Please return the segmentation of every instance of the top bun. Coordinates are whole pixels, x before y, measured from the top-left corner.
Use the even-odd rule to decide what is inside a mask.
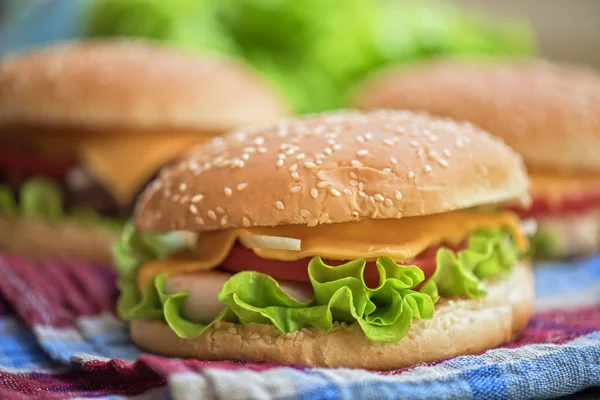
[[[241,125],[270,123],[288,114],[288,108],[275,90],[246,67],[230,60],[180,51],[140,41],[109,41],[74,42],[15,55],[0,65],[0,125],[19,125],[64,128],[71,126],[87,129],[124,128],[137,132],[147,129],[175,128],[219,133]]]
[[[197,148],[176,165],[164,170],[156,181],[149,185],[141,197],[136,210],[136,224],[141,231],[162,232],[175,230],[200,231],[246,226],[272,226],[290,224],[340,223],[370,218],[395,218],[426,215],[517,199],[527,199],[528,182],[521,158],[500,140],[492,137],[471,125],[409,112],[379,111],[366,114],[346,110],[284,121],[269,128],[233,133]]]
[[[353,105],[364,110],[376,109],[382,107],[425,111],[437,115],[467,120],[504,139],[506,143],[522,154],[527,164],[534,168],[551,170],[600,171],[600,74],[580,67],[552,64],[540,61],[511,61],[507,62],[459,61],[448,60],[428,63],[411,67],[390,69],[370,79],[357,91]]]

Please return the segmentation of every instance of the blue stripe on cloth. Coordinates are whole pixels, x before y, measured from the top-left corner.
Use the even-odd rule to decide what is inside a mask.
[[[587,287],[591,284],[596,283],[600,283],[600,255],[596,255],[591,257],[575,261],[561,262],[550,262],[538,263],[535,269],[536,295],[540,297],[563,292],[568,292]]]
[[[19,321],[15,317],[4,316],[0,318],[0,369],[10,372],[21,371],[56,372],[64,370],[64,366],[58,366],[41,349],[32,333]]]

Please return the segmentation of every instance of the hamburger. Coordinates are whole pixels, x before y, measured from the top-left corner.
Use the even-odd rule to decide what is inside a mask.
[[[600,74],[581,67],[554,64],[542,61],[507,61],[499,62],[443,60],[401,68],[393,68],[372,77],[357,90],[352,104],[361,109],[368,110],[382,107],[425,111],[436,115],[469,121],[499,137],[523,156],[529,171],[532,201],[529,207],[517,207],[513,210],[523,218],[537,220],[538,232],[531,242],[537,257],[568,257],[595,253],[600,247],[600,138]]]
[[[527,240],[518,217],[508,211],[495,211],[489,207],[507,201],[527,201],[528,181],[521,158],[500,141],[470,125],[408,112],[360,112],[342,111],[283,121],[269,128],[239,131],[200,146],[179,162],[163,170],[141,195],[134,216],[134,224],[128,226],[115,249],[116,263],[121,267],[119,312],[130,324],[132,340],[144,349],[164,355],[212,360],[235,359],[262,360],[323,367],[391,369],[458,355],[474,353],[506,343],[522,330],[532,314],[533,282],[530,268],[523,255],[527,250]],[[185,231],[192,239],[188,248],[165,255],[159,235]]]
[[[19,54],[3,61],[0,67],[0,184],[0,248],[33,255],[55,254],[110,261],[110,245],[119,234],[112,221],[131,214],[135,197],[163,166],[173,161],[184,151],[238,126],[272,122],[287,114],[287,106],[270,86],[245,67],[234,62],[212,56],[193,54],[138,41],[83,41],[59,45]]]

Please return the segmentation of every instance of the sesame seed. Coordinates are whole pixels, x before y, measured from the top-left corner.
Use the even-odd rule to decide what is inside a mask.
[[[201,201],[202,200],[204,196],[201,194],[196,194],[198,195],[194,195],[191,199],[191,200],[193,203],[197,203]]]
[[[184,204],[188,202],[189,202],[190,198],[190,196],[186,195],[185,195],[181,197],[181,203]]]
[[[352,216],[357,217],[359,216],[359,213],[357,211],[353,211],[352,214]]]
[[[438,162],[441,166],[445,168],[448,167],[449,164],[447,160],[443,159],[438,159]]]
[[[250,340],[255,340],[260,338],[260,334],[255,332],[256,333],[252,333],[249,337]]]
[[[204,220],[200,217],[199,216],[195,217],[195,220],[197,224],[202,225],[204,224]]]
[[[360,192],[358,192],[360,196],[365,197],[367,197],[367,195],[364,191],[360,190],[358,191]]]
[[[312,227],[316,226],[319,222],[317,218],[310,218],[307,225],[310,227]]]
[[[413,171],[408,171],[408,179],[414,179],[415,177],[415,175]]]
[[[412,146],[415,147],[419,147],[420,145],[418,141],[414,139],[413,139],[408,143]]]
[[[311,215],[311,214],[308,210],[302,209],[299,214],[303,217],[306,218],[310,217]]]
[[[432,169],[432,168],[428,163],[426,166],[425,164],[424,171],[427,173],[431,173]]]
[[[352,166],[358,168],[362,167],[363,165],[360,161],[356,160],[352,160],[351,163]]]
[[[256,151],[256,148],[251,146],[248,146],[243,149],[244,152],[248,153],[252,153]]]
[[[208,217],[213,220],[216,220],[217,218],[217,217],[214,211],[210,210],[207,213]]]
[[[438,153],[435,150],[431,149],[428,152],[428,156],[435,159],[436,158],[438,157]]]
[[[236,327],[229,327],[228,330],[229,333],[235,335],[238,333],[236,329],[234,328]]]
[[[258,148],[258,152],[261,153],[265,153],[267,152],[267,148],[266,147],[262,147],[262,146]]]
[[[379,202],[384,201],[384,197],[380,194],[375,194],[374,196],[375,200],[379,201],[381,201]]]
[[[250,222],[248,218],[247,217],[243,217],[242,222],[243,226],[246,227],[250,226]]]
[[[333,139],[329,139],[325,141],[327,142],[326,143],[332,146],[336,144],[335,140]]]
[[[398,163],[397,159],[395,157],[391,157],[390,160],[390,161],[393,165],[397,165]]]
[[[326,156],[324,154],[320,153],[318,154],[314,157],[318,160],[321,160],[325,158]],[[317,162],[318,164],[318,161]]]
[[[385,205],[388,206],[392,206],[393,204],[392,200],[388,198],[386,198],[385,201]]]
[[[352,170],[349,174],[351,178],[356,180],[358,179],[358,175],[354,172]]]
[[[290,155],[294,154],[295,152],[296,151],[292,148],[291,148],[287,150],[286,149],[285,154]]]
[[[283,203],[280,201],[278,201],[275,203],[275,207],[278,209],[283,210],[285,208]]]
[[[246,188],[248,184],[244,182],[245,183],[241,183],[236,186],[236,188],[238,191],[242,191]]]
[[[304,166],[309,169],[311,169],[317,166],[316,165],[314,162],[308,161],[304,163]]]
[[[355,187],[358,186],[358,182],[355,180],[351,180],[349,183],[350,185]]]
[[[330,188],[330,192],[333,196],[337,197],[341,196],[341,194],[338,190],[334,188]]]
[[[291,194],[292,193],[296,193],[300,191],[302,187],[300,186],[295,186],[290,189]]]
[[[232,190],[230,188],[226,187],[225,189],[224,187],[224,192],[226,196],[231,196],[232,194]]]
[[[276,339],[276,345],[278,346],[282,346],[284,341],[284,340],[281,336]]]
[[[368,154],[368,150],[364,149],[361,149],[356,152],[357,156],[364,156]]]
[[[464,146],[463,141],[459,139],[457,139],[456,143],[456,147],[459,148],[465,147]]]
[[[172,201],[176,202],[180,200],[181,196],[178,194],[174,194],[171,199]]]
[[[451,153],[449,149],[445,148],[444,148],[442,152],[446,157],[450,157],[451,155]]]
[[[241,157],[244,160],[248,160],[250,157],[251,156],[247,153],[243,153]]]
[[[282,150],[282,151],[287,149],[289,148],[289,144],[285,143],[281,145],[280,146],[280,150]]]
[[[374,196],[369,196],[369,201],[373,204],[375,203],[375,199]]]
[[[279,159],[286,159],[286,158],[285,154],[279,153],[278,156]]]
[[[283,159],[278,159],[276,163],[277,168],[278,167],[282,167],[284,164],[284,163]]]
[[[365,132],[364,137],[367,140],[371,140],[373,139],[373,135],[370,133],[366,133]]]
[[[395,192],[395,196],[396,200],[402,200],[403,197],[400,191],[396,190]]]
[[[425,154],[425,150],[423,148],[419,148],[417,152],[417,154],[419,157],[423,157]]]
[[[220,224],[221,223],[222,226],[225,226],[227,223],[228,217],[229,216],[225,215],[221,218]]]
[[[186,190],[187,188],[187,184],[185,183],[181,183],[179,186],[179,190],[182,192]]]
[[[328,147],[324,149],[324,152],[329,155],[333,154],[332,153],[332,149]]]
[[[364,137],[363,137],[359,135],[357,137],[356,135],[356,140],[361,143],[364,143],[365,141]]]
[[[297,155],[296,158],[297,160],[301,160],[305,158],[307,156],[303,153],[301,153]]]
[[[189,207],[189,209],[192,214],[196,214],[198,211],[197,206],[193,204],[192,203]]]
[[[298,180],[299,178],[299,173],[295,171],[291,173],[292,178]]]
[[[259,145],[263,145],[265,141],[263,137],[258,137],[254,139],[254,144]]]
[[[390,173],[392,172],[391,168],[387,167],[385,168],[384,169],[383,167],[382,172],[386,173]]]
[[[324,188],[330,185],[330,183],[326,181],[321,181],[317,183],[317,187],[320,188]]]
[[[299,223],[303,222],[303,218],[299,214],[295,214],[297,215],[294,215],[293,219],[298,223]]]
[[[378,213],[379,212],[375,211],[371,214],[371,218],[375,219],[376,217],[377,219],[378,214]]]
[[[344,191],[343,192],[347,195],[351,195],[353,194],[352,191],[346,188],[342,190]]]
[[[218,214],[225,214],[225,210],[224,209],[220,207],[216,207],[216,209],[215,209]]]
[[[364,188],[365,183],[361,181],[359,182],[358,183],[358,188],[361,190],[365,189]]]
[[[289,167],[289,171],[292,172],[296,171],[297,169],[297,164],[295,163],[293,164]]]
[[[342,148],[341,144],[336,144],[334,145],[333,146],[333,150],[337,151],[341,149]]]
[[[315,200],[318,196],[318,190],[316,188],[312,188],[310,191],[310,194]]]

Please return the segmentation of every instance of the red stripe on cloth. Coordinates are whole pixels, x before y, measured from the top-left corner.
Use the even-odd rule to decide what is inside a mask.
[[[11,373],[0,371],[0,398],[4,400],[31,398],[46,400],[59,400],[76,397],[97,397],[113,395],[135,396],[152,389],[165,386],[166,380],[149,369],[139,369],[115,372],[107,369],[103,371],[75,371],[64,374],[28,373]]]
[[[95,315],[105,311],[114,311],[117,293],[115,286],[115,273],[109,268],[81,262],[68,262],[57,260],[32,261],[9,255],[0,253],[0,291],[18,315],[28,326],[41,325],[56,327],[72,327],[77,317]]]

